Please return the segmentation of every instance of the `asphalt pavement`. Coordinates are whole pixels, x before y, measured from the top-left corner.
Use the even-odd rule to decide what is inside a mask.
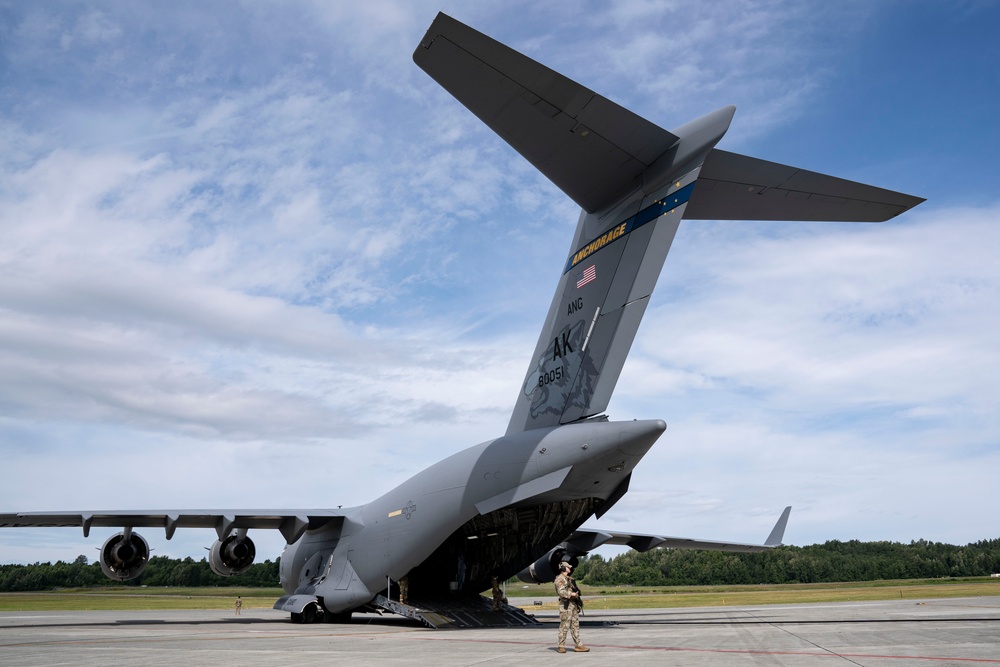
[[[519,628],[432,630],[400,617],[358,613],[349,624],[292,625],[284,613],[262,609],[244,609],[241,616],[219,611],[67,612],[0,612],[0,664],[23,667],[37,666],[181,665],[214,667],[229,664],[251,667],[259,665],[545,665],[567,662],[586,664],[718,666],[723,665],[824,666],[853,665],[872,667],[1000,665],[1000,597],[641,610],[588,610],[582,620],[582,639],[592,652],[556,654],[557,613],[534,611],[540,626]]]

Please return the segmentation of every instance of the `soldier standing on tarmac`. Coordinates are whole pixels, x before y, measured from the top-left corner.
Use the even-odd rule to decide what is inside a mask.
[[[565,644],[567,632],[571,634],[575,645],[574,652],[588,652],[590,649],[581,643],[579,633],[579,615],[583,602],[575,580],[570,577],[571,565],[563,561],[559,564],[560,574],[556,576],[554,583],[559,599],[560,622],[557,653],[566,653]]]

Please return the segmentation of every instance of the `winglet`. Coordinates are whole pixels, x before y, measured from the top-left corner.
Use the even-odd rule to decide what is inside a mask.
[[[772,547],[781,546],[783,536],[790,513],[791,509],[791,506],[787,506],[784,510],[771,532],[765,541],[765,546]]]

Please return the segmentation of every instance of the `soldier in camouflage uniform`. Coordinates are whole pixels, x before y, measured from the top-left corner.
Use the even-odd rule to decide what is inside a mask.
[[[560,621],[557,652],[566,653],[565,644],[567,632],[571,634],[575,644],[574,652],[586,652],[591,650],[581,643],[579,633],[579,614],[582,604],[579,592],[574,580],[569,576],[572,568],[568,562],[560,562],[560,574],[556,576],[554,583],[559,599]]]
[[[497,612],[502,611],[503,606],[507,604],[508,600],[503,594],[497,577],[495,574],[492,578],[492,611]]]
[[[399,592],[399,602],[404,605],[409,605],[408,596],[408,575],[404,575],[403,577],[398,580]]]

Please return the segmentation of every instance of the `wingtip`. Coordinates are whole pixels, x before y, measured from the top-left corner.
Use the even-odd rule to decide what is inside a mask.
[[[780,546],[782,543],[784,533],[792,506],[787,506],[782,513],[765,542],[765,546],[771,547]]]

